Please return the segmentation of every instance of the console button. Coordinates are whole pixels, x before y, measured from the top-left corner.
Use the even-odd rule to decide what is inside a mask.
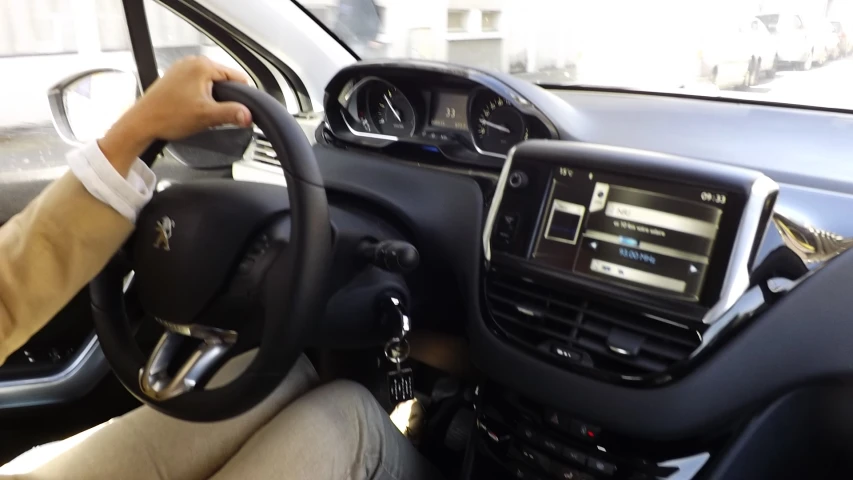
[[[540,436],[533,428],[528,425],[521,424],[518,429],[518,434],[522,440],[535,445],[540,445]]]
[[[589,440],[597,440],[600,435],[600,428],[580,421],[572,420],[568,427],[569,433],[577,437]]]
[[[510,187],[515,188],[521,188],[527,185],[528,181],[527,175],[523,171],[517,170],[510,173],[508,180]]]
[[[558,479],[563,480],[593,480],[593,477],[587,474],[581,472],[575,468],[559,464],[552,465],[551,473]]]
[[[568,430],[572,422],[570,418],[564,413],[552,410],[545,410],[545,421],[552,426],[559,429],[564,430]]]
[[[595,472],[607,475],[613,475],[616,470],[616,466],[610,463],[591,457],[587,459],[587,467]]]
[[[515,235],[520,217],[518,213],[499,213],[497,221],[498,223],[495,233],[498,239],[507,244],[511,242]]]
[[[551,345],[551,353],[565,360],[573,362],[579,362],[583,360],[583,356],[580,352],[566,348],[562,346],[558,345]]]
[[[254,265],[255,260],[251,257],[246,257],[238,266],[238,274],[248,274],[252,269]]]
[[[575,449],[568,447],[564,447],[562,452],[562,456],[580,465],[586,465],[587,455]]]
[[[544,470],[548,471],[550,467],[550,461],[545,454],[537,451],[526,446],[520,446],[519,451],[522,459],[527,462],[533,464],[537,465]]]
[[[506,430],[498,425],[485,419],[483,420],[477,419],[477,427],[482,431],[483,431],[487,438],[496,443],[500,443],[509,440],[510,436]]]
[[[559,455],[562,453],[562,445],[561,445],[552,439],[543,436],[540,443],[541,447],[547,452],[552,454]]]
[[[517,465],[513,465],[511,468],[512,476],[517,479],[532,480],[541,480],[541,477],[531,472],[524,467]]]

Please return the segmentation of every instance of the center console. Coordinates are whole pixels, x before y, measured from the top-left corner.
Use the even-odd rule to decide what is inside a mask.
[[[493,380],[478,395],[479,435],[473,443],[472,478],[556,478],[567,479],[610,478],[691,478],[708,459],[713,440],[682,450],[672,439],[672,428],[649,420],[658,416],[661,423],[678,416],[671,403],[650,401],[654,393],[688,376],[732,309],[750,286],[750,269],[772,212],[778,186],[759,172],[654,153],[572,142],[530,141],[511,150],[489,212],[483,240],[486,261],[482,277],[481,313],[485,338],[475,339],[476,359]]]

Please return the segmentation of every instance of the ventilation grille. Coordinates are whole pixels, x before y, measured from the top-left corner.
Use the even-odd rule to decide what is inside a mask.
[[[608,373],[633,377],[662,372],[675,363],[687,358],[702,342],[697,330],[663,319],[593,301],[559,291],[513,276],[492,271],[486,281],[486,298],[494,321],[508,338],[546,354],[555,362],[563,364],[579,364]]]
[[[277,158],[277,155],[272,146],[263,133],[259,129],[255,128],[254,133],[255,144],[254,148],[253,159],[256,161],[277,166],[280,166],[280,162]]]

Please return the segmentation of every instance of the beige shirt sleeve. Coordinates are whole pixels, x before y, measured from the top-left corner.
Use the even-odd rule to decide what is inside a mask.
[[[0,364],[54,317],[104,266],[131,233],[134,224],[114,209],[92,196],[74,175],[69,172],[48,187],[20,213],[0,228]]]

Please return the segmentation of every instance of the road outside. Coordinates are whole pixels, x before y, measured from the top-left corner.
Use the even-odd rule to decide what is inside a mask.
[[[853,56],[843,59],[831,61],[822,66],[817,66],[809,71],[779,71],[774,79],[763,80],[756,85],[742,92],[731,92],[732,96],[763,101],[810,105],[853,110]]]
[[[761,101],[787,103],[798,103],[828,107],[853,109],[853,57],[829,62],[808,71],[795,71],[787,70],[779,71],[773,79],[764,79],[748,89],[718,92],[720,95]],[[64,165],[64,157],[70,147],[60,140],[51,124],[39,124],[19,127],[0,129],[0,173],[22,173],[57,167]],[[529,80],[557,83],[553,73],[537,75]],[[710,93],[706,89],[695,91],[706,95]],[[695,93],[686,88],[683,93]]]

